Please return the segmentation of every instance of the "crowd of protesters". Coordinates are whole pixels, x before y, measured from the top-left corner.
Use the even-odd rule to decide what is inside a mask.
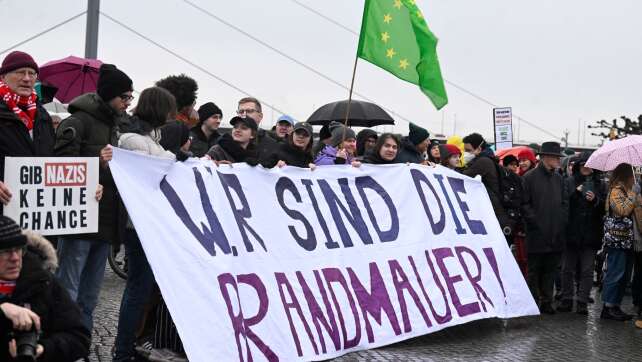
[[[406,137],[364,129],[357,133],[345,124],[333,122],[322,127],[316,140],[312,125],[283,114],[270,132],[261,127],[263,112],[259,100],[249,97],[238,100],[236,115],[230,119],[231,133],[220,130],[223,113],[215,103],[207,100],[196,110],[198,85],[195,80],[183,74],[166,77],[141,92],[135,108],[129,113],[134,85],[127,74],[113,65],[105,64],[100,68],[96,92],[81,95],[69,103],[69,117],[54,124],[34,90],[40,68],[30,55],[16,50],[4,58],[0,73],[0,208],[14,197],[2,180],[6,157],[82,156],[100,158],[99,188],[95,196],[100,208],[98,233],[62,237],[53,242],[21,229],[12,219],[0,217],[0,360],[9,360],[16,355],[15,332],[39,330],[36,354],[42,361],[71,361],[88,356],[94,312],[102,285],[106,262],[112,243],[124,243],[128,264],[128,276],[121,303],[113,361],[127,361],[155,354],[155,360],[180,360],[184,354],[183,346],[160,293],[136,231],[118,195],[108,164],[114,146],[140,153],[182,161],[193,156],[221,164],[244,162],[252,166],[317,168],[327,165],[378,165],[412,163],[445,168],[472,177],[481,177],[499,224],[542,313],[571,312],[587,315],[594,283],[600,287],[603,305],[601,318],[622,321],[634,318],[620,308],[625,292],[630,285],[638,321],[642,325],[642,197],[631,166],[624,163],[607,175],[585,167],[589,153],[563,155],[559,143],[549,141],[534,149],[527,148],[499,160],[486,140],[478,133],[448,139],[446,143],[431,138],[428,130],[411,123]]]

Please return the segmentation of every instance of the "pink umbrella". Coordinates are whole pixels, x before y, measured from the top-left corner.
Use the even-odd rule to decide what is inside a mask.
[[[100,60],[80,58],[74,56],[70,56],[65,58],[48,62],[40,67],[39,77],[41,81],[53,85],[59,89],[55,97],[63,103],[68,103],[74,98],[82,94],[96,91],[99,69],[102,64]]]
[[[587,167],[603,171],[609,171],[613,170],[620,164],[625,163],[634,166],[642,166],[642,135],[631,135],[624,138],[607,142],[593,153],[585,165]]]

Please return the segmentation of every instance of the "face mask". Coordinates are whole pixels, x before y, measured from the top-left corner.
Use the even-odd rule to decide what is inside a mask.
[[[463,158],[465,163],[467,164],[471,161],[476,157],[473,153],[468,152],[464,152]]]
[[[460,162],[460,161],[459,157],[451,157],[449,160],[449,165],[453,167],[454,168],[459,166]]]

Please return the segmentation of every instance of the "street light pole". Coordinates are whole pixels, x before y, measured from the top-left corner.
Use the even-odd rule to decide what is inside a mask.
[[[88,0],[87,20],[86,27],[85,58],[92,59],[97,59],[98,41],[99,22],[100,8],[100,0]]]

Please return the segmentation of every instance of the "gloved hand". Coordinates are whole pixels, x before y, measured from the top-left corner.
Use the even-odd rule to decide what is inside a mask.
[[[178,150],[178,151],[176,154],[176,160],[182,162],[193,156],[194,155],[190,152],[186,152],[182,150]]]

